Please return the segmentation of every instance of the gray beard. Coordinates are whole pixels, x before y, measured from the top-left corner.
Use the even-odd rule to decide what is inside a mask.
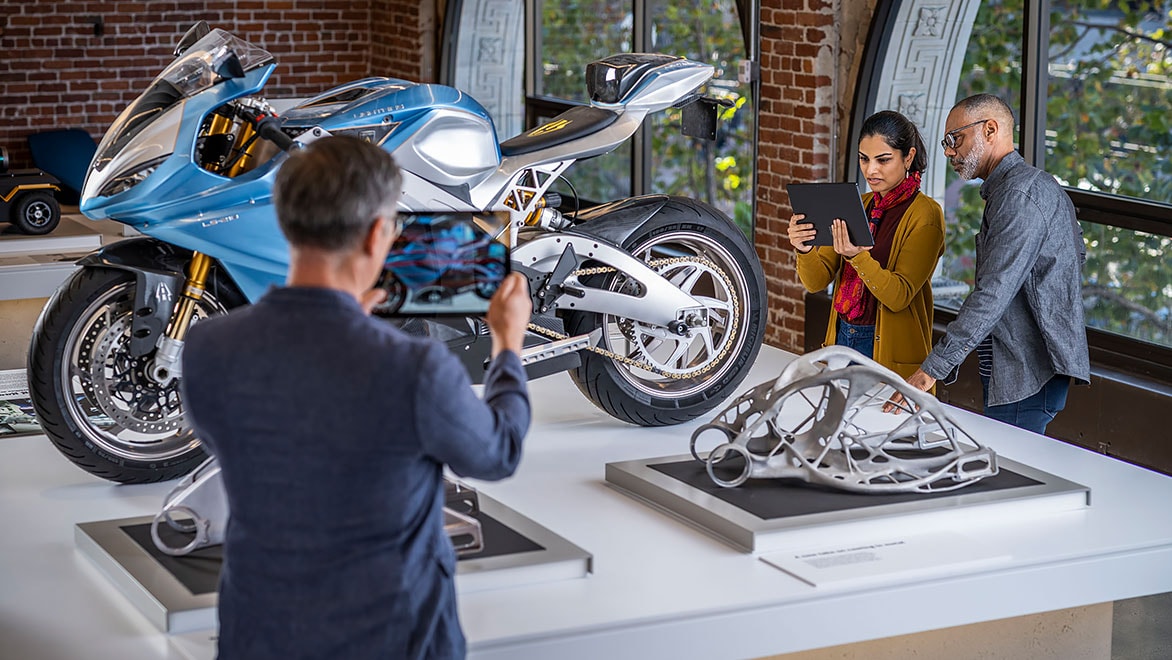
[[[987,150],[987,143],[983,141],[978,141],[974,147],[963,159],[961,163],[961,167],[957,175],[964,180],[970,180],[976,178],[977,169]]]

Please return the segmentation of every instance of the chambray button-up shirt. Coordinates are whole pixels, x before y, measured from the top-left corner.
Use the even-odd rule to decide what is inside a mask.
[[[980,194],[986,203],[980,231],[976,239],[976,283],[954,320],[922,365],[924,372],[939,380],[946,380],[985,336],[992,335],[993,369],[985,405],[1002,405],[1019,401],[1035,394],[1055,375],[1070,376],[1082,382],[1089,382],[1089,362],[1081,288],[1081,271],[1087,253],[1071,199],[1050,174],[1027,164],[1017,151],[1005,156],[982,184]]]

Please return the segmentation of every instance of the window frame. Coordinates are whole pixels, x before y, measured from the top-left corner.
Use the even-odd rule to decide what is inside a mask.
[[[1022,75],[1019,152],[1028,163],[1044,169],[1046,101],[1048,74],[1049,0],[1024,0],[1022,59]],[[1172,204],[1063,186],[1082,221],[1172,238]],[[1086,326],[1091,359],[1098,366],[1106,366],[1134,375],[1172,383],[1172,348]],[[883,72],[881,57],[896,28],[896,19],[904,0],[879,0],[874,12],[857,81],[849,130],[850,144],[857,144],[862,123],[875,109],[877,92]],[[857,181],[857,168],[850,159],[844,159],[841,173],[846,181]],[[936,306],[937,321],[950,321],[956,317],[954,311]],[[927,144],[935,144],[936,137],[924,136]]]
[[[539,73],[537,64],[541,61],[542,44],[541,15],[538,3],[550,0],[525,0],[525,44],[526,52],[525,99],[525,131],[535,128],[542,119],[555,116],[581,103],[550,96],[537,94]],[[632,148],[630,179],[630,195],[637,196],[655,193],[652,189],[652,133],[642,126],[631,138]],[[629,0],[632,10],[632,52],[650,52],[652,20],[648,20],[651,2],[647,0]],[[738,16],[744,31],[745,13],[751,13],[749,28],[750,36],[745,59],[757,63],[759,58],[760,0],[737,0]],[[753,149],[752,158],[755,163],[758,154],[759,110],[753,113],[751,145]],[[754,76],[750,86],[750,94],[754,109],[760,107],[760,76]],[[749,190],[756,190],[758,168],[754,165]],[[757,202],[756,195],[751,195],[752,218],[756,217]],[[595,205],[608,201],[582,199],[583,206]]]

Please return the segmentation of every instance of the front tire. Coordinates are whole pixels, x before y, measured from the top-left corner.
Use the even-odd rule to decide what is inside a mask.
[[[709,315],[708,337],[703,328],[691,330],[686,338],[633,320],[601,313],[574,313],[566,316],[568,335],[579,335],[603,327],[602,348],[657,368],[655,372],[588,351],[581,352],[581,366],[570,373],[576,385],[597,406],[617,419],[644,426],[672,425],[689,421],[713,409],[738,388],[759,352],[766,318],[764,276],[754,249],[743,233],[715,208],[691,200],[673,199],[620,246],[645,263],[671,259],[681,261],[658,268],[661,275],[706,304]],[[603,285],[614,291],[638,286],[622,274],[614,274]],[[699,257],[690,263],[687,257]]]
[[[30,394],[41,428],[62,454],[91,474],[120,483],[146,483],[173,479],[188,473],[206,459],[206,454],[186,419],[179,397],[178,380],[162,385],[149,376],[154,351],[136,359],[129,352],[135,297],[135,277],[131,272],[106,268],[82,267],[51,297],[35,326],[29,352],[28,374]],[[226,312],[228,306],[212,293],[223,287],[209,287],[197,309],[194,321]]]

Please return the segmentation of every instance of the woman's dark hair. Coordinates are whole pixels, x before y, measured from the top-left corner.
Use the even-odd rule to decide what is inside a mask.
[[[902,114],[892,111],[881,111],[870,116],[863,123],[860,138],[872,136],[880,136],[889,146],[900,151],[905,158],[913,146],[916,151],[915,155],[909,171],[920,172],[925,171],[927,164],[927,154],[924,142],[915,124]]]

